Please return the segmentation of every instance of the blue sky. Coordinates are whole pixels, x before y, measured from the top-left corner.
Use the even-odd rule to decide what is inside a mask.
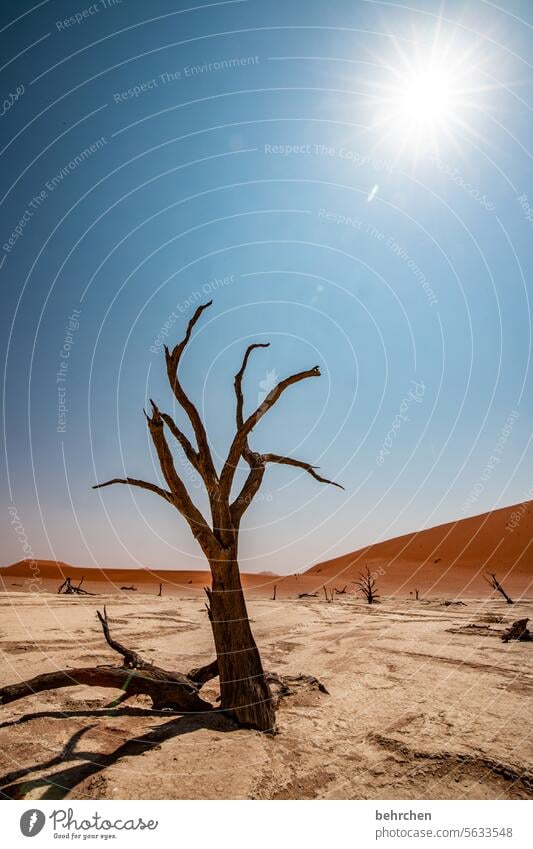
[[[308,459],[345,486],[345,493],[281,466],[268,469],[261,496],[246,513],[241,542],[242,569],[292,572],[374,541],[524,500],[533,485],[531,437],[531,294],[533,205],[531,149],[533,9],[529,3],[469,3],[287,2],[169,3],[57,2],[1,4],[3,94],[1,196],[2,372],[4,382],[2,496],[7,525],[0,560],[6,564],[24,556],[7,511],[16,509],[34,555],[88,565],[200,568],[203,560],[185,524],[169,506],[148,493],[116,487],[94,493],[92,483],[123,474],[157,480],[142,410],[149,396],[172,412],[160,344],[164,331],[177,342],[198,303],[213,297],[183,360],[183,381],[204,414],[214,453],[220,463],[231,439],[234,419],[233,377],[249,341],[271,341],[251,362],[244,387],[250,411],[273,380],[319,363],[324,377],[294,386],[253,432],[252,447]],[[452,102],[413,143],[409,116],[396,119],[406,77],[432,56],[455,74]],[[206,502],[189,468],[177,462],[200,506]],[[422,123],[441,95],[436,90],[413,118]]]

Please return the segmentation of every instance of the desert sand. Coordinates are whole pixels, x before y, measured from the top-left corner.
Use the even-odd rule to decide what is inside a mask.
[[[511,605],[491,596],[487,586],[483,598],[469,598],[466,606],[444,606],[442,597],[418,601],[408,597],[388,597],[372,607],[348,593],[327,604],[323,595],[310,599],[249,599],[251,622],[267,669],[282,673],[303,672],[317,676],[330,693],[303,692],[284,700],[278,714],[279,734],[274,736],[238,729],[221,715],[185,716],[153,712],[141,697],[115,709],[103,709],[118,692],[78,686],[36,695],[0,708],[0,791],[3,798],[149,799],[158,798],[213,799],[345,799],[470,799],[527,798],[533,794],[531,697],[533,690],[531,663],[532,643],[502,642],[499,636],[507,623],[533,614],[533,598]],[[157,598],[141,592],[127,596],[80,597],[10,591],[0,595],[0,684],[7,684],[60,668],[116,663],[120,660],[104,642],[95,611],[106,602],[114,636],[166,669],[184,671],[213,659],[212,637],[200,590],[196,597]],[[218,692],[216,679],[201,691],[213,703]]]
[[[182,798],[471,799],[524,798],[533,796],[532,642],[501,642],[501,632],[515,620],[533,617],[532,558],[533,508],[527,503],[386,541],[291,575],[242,575],[252,626],[266,669],[282,675],[303,673],[317,677],[330,693],[303,689],[281,702],[276,736],[238,729],[226,716],[215,712],[192,716],[153,711],[148,697],[133,698],[119,708],[106,707],[120,694],[115,690],[78,686],[38,694],[0,707],[0,794],[5,798],[86,798],[109,799]],[[182,673],[215,659],[203,588],[211,583],[208,571],[89,569],[55,561],[21,561],[0,571],[0,687],[46,672],[122,662],[105,642],[95,611],[106,605],[114,637],[160,667]],[[380,603],[369,606],[355,591],[354,580],[366,566],[376,575]],[[482,579],[484,572],[495,572],[515,601],[511,606]],[[95,595],[57,595],[57,589],[67,575]],[[216,706],[217,679],[203,688],[202,696]],[[299,594],[316,592],[318,596],[299,598]]]

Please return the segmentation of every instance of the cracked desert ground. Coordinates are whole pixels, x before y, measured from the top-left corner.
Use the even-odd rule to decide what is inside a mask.
[[[282,673],[303,672],[319,677],[330,693],[302,692],[284,700],[278,714],[279,734],[272,736],[237,729],[221,715],[187,716],[150,711],[148,702],[138,698],[115,710],[105,709],[118,692],[78,686],[34,695],[0,708],[0,792],[4,798],[149,799],[165,798],[332,799],[522,799],[533,795],[531,643],[501,642],[500,633],[511,621],[533,616],[533,600],[522,600],[511,607],[498,599],[469,599],[466,606],[444,606],[442,597],[418,601],[388,597],[372,607],[349,594],[327,604],[324,599],[249,599],[250,618],[267,669]],[[139,594],[126,599],[113,595],[79,598],[6,592],[0,596],[0,684],[6,685],[60,668],[121,663],[104,641],[95,611],[106,603],[114,636],[163,668],[184,671],[213,659],[212,639],[202,596],[162,598]],[[217,695],[216,679],[201,691],[213,703]]]

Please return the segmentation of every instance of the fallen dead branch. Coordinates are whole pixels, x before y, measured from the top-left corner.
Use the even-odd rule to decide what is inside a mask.
[[[153,710],[170,710],[182,713],[195,713],[218,710],[214,705],[201,697],[200,690],[209,681],[218,677],[218,660],[184,673],[165,670],[147,661],[133,649],[123,645],[111,635],[106,607],[103,612],[96,611],[105,639],[111,649],[122,656],[123,663],[121,667],[109,666],[85,667],[61,670],[36,676],[29,680],[0,688],[0,705],[5,705],[40,692],[80,685],[121,690],[122,694],[110,706],[115,707],[134,696],[145,695],[151,698]],[[314,677],[305,675],[281,676],[272,672],[265,672],[272,694],[273,706],[276,707],[281,699],[305,688],[327,693],[325,686]]]

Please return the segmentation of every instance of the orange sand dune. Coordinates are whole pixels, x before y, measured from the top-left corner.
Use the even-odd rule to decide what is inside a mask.
[[[527,502],[385,541],[319,564],[300,575],[279,576],[273,573],[242,574],[242,583],[248,594],[271,596],[275,587],[278,598],[306,592],[323,592],[323,586],[354,591],[353,583],[360,571],[368,566],[376,574],[381,594],[408,595],[417,588],[422,596],[486,595],[490,591],[483,578],[483,571],[495,571],[510,594],[525,595],[532,591],[533,571],[533,502]],[[211,582],[208,570],[154,570],[75,567],[59,561],[39,560],[23,560],[0,570],[0,589],[55,592],[67,575],[76,583],[84,577],[84,589],[96,593],[119,592],[123,586],[135,586],[140,593],[157,594],[162,582],[164,595],[197,595]]]
[[[368,566],[376,575],[380,587],[388,593],[408,593],[418,587],[421,594],[473,594],[487,591],[488,587],[483,578],[484,571],[495,572],[510,593],[525,594],[532,589],[533,575],[533,502],[527,502],[388,540],[314,566],[305,573],[306,578],[314,577],[319,583],[343,585],[355,579],[361,570]]]

